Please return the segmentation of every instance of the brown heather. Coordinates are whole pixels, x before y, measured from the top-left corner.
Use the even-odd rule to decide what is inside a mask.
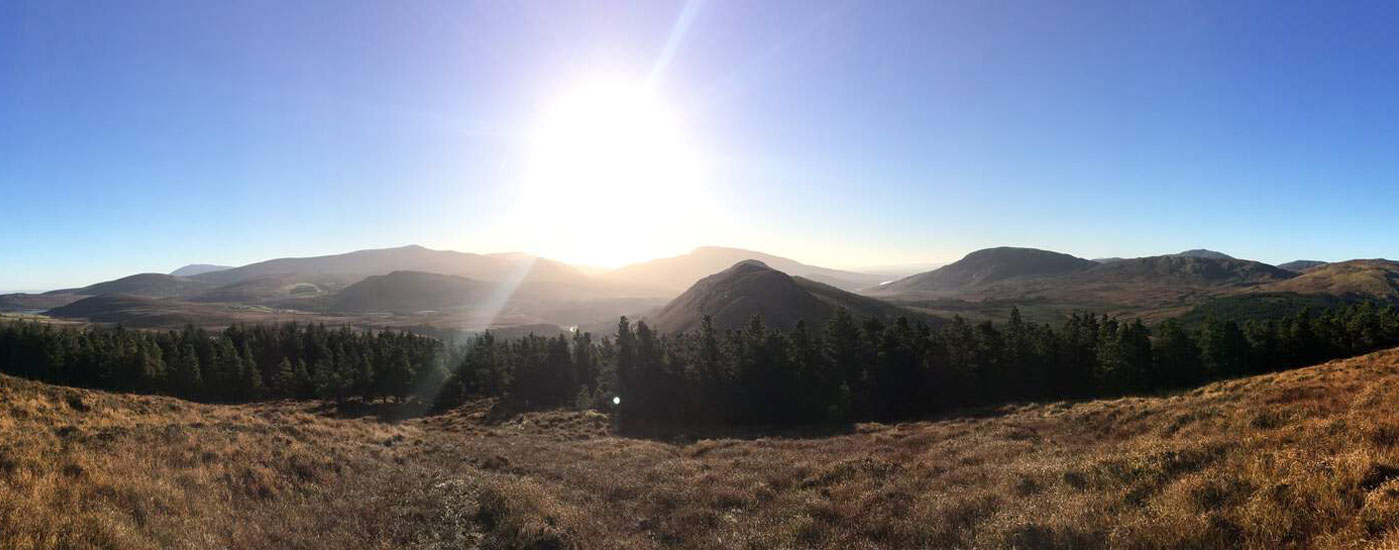
[[[971,417],[886,425],[864,424],[834,435],[711,439],[677,442],[615,437],[599,413],[544,412],[495,419],[483,404],[397,424],[324,415],[314,402],[219,406],[61,388],[0,376],[0,548],[462,548],[1399,548],[1399,349],[1283,373],[1226,381],[1173,395],[1010,407]]]

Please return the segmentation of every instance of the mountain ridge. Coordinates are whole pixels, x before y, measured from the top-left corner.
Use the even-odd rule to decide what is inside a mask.
[[[482,254],[430,249],[417,245],[408,245],[403,247],[358,250],[346,253],[316,256],[276,258],[229,269],[196,275],[192,279],[216,283],[227,284],[256,276],[293,273],[365,277],[406,270],[461,276],[481,280],[530,279],[555,281],[576,280],[587,278],[581,272],[561,262],[519,253]]]

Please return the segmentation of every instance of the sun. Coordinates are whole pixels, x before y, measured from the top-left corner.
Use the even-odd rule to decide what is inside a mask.
[[[520,175],[516,208],[509,214],[508,231],[525,241],[521,246],[540,255],[565,261],[607,267],[683,252],[703,243],[703,236],[718,223],[705,166],[675,111],[640,82],[612,79],[591,81],[570,89],[546,107],[529,133],[523,171]]]

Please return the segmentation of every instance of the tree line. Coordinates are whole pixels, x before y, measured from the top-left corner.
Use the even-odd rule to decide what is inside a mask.
[[[755,317],[744,329],[720,333],[707,322],[692,334],[658,335],[643,323],[620,322],[616,339],[616,381],[623,421],[637,423],[804,423],[902,419],[950,410],[1019,401],[1100,397],[1188,387],[1219,379],[1293,368],[1399,345],[1399,308],[1363,303],[1315,315],[1309,310],[1283,318],[1238,322],[1209,318],[1195,328],[1170,319],[1150,329],[1140,320],[1125,321],[1088,313],[1073,314],[1057,325],[1026,323],[1015,309],[1005,323],[973,323],[959,317],[936,328],[902,319],[887,323],[876,319],[858,320],[841,311],[819,329],[800,324],[789,330],[772,330]]]
[[[438,340],[397,331],[366,331],[317,325],[235,326],[215,333],[191,327],[178,331],[141,331],[118,328],[63,328],[31,322],[0,324],[0,371],[62,384],[126,391],[161,393],[198,400],[235,401],[288,397],[336,400],[416,400],[427,405],[448,406],[474,398],[495,397],[522,407],[612,408],[626,426],[659,425],[789,424],[899,419],[1002,402],[1098,397],[1187,387],[1218,379],[1293,368],[1399,345],[1399,308],[1363,302],[1343,308],[1240,323],[1210,317],[1194,328],[1171,319],[1154,326],[1082,312],[1055,324],[1026,323],[1015,310],[1006,322],[970,322],[959,317],[937,326],[906,320],[857,319],[842,310],[821,326],[768,327],[757,316],[740,330],[718,331],[707,319],[698,331],[662,335],[643,323],[621,318],[615,334],[596,339],[586,333],[499,339],[488,333],[465,344],[446,346]]]
[[[0,325],[0,372],[59,384],[119,391],[165,394],[200,401],[239,402],[270,398],[318,398],[343,402],[350,399],[403,401],[413,396],[418,388],[439,387],[448,375],[440,341],[400,331],[359,331],[349,327],[329,328],[319,324],[237,325],[215,332],[190,326],[178,331],[152,331],[93,327],[77,328],[22,321]]]

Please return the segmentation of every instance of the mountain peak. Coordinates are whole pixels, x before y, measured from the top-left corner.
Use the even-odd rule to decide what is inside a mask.
[[[1302,273],[1309,270],[1325,266],[1330,262],[1315,260],[1295,260],[1280,264],[1279,263],[1278,268],[1296,273]]]
[[[232,269],[232,266],[209,264],[190,264],[179,268],[169,273],[170,276],[185,277],[190,277],[196,275]]]
[[[755,314],[761,316],[769,326],[787,328],[799,321],[821,323],[830,318],[838,308],[843,308],[860,317],[893,317],[909,313],[894,306],[841,290],[835,287],[799,277],[793,277],[758,260],[743,260],[722,271],[703,278],[659,311],[652,321],[656,328],[666,332],[695,330],[706,316],[710,316],[716,328],[723,330],[741,328]]]
[[[1225,260],[1237,259],[1221,252],[1205,249],[1190,249],[1173,255],[1176,256]]]
[[[776,271],[765,263],[759,260],[753,259],[748,259],[737,262],[726,271],[744,271],[765,270]]]

